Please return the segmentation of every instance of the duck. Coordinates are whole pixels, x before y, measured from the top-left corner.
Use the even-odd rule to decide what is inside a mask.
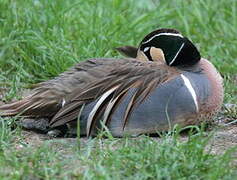
[[[91,59],[81,62],[52,80],[40,83],[38,87],[32,90],[32,93],[27,97],[19,101],[0,106],[0,116],[14,116],[20,113],[20,116],[38,118],[47,118],[48,130],[59,129],[65,126],[75,128],[80,127],[80,135],[95,136],[103,129],[107,129],[114,137],[135,136],[142,134],[151,134],[169,130],[177,124],[182,127],[189,125],[197,125],[204,121],[210,121],[219,110],[223,102],[223,80],[220,74],[212,63],[206,59],[202,58],[197,48],[190,40],[175,29],[158,29],[150,33],[144,37],[137,48],[132,46],[124,46],[116,49],[128,58],[101,58]]]

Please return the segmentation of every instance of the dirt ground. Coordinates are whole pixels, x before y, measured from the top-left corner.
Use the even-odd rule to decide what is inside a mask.
[[[223,127],[218,129],[214,134],[214,135],[210,141],[210,145],[212,150],[211,153],[216,154],[220,154],[224,152],[228,149],[232,147],[237,147],[237,124],[233,125],[231,125],[227,127]],[[26,144],[37,147],[38,146],[39,146],[46,141],[51,141],[53,142],[52,143],[60,145],[65,143],[72,146],[76,144],[76,138],[57,138],[53,140],[47,135],[34,132],[30,131],[26,131],[22,130],[22,137],[25,143]],[[83,137],[81,140],[82,144],[86,144],[87,138]],[[15,147],[20,149],[22,145],[17,145],[17,143]],[[186,140],[185,134],[182,138],[182,140]],[[157,137],[153,137],[155,138],[160,139]],[[236,153],[236,158],[237,156],[237,151]]]
[[[237,121],[232,124],[230,123],[230,125],[225,125],[230,122],[229,121],[231,119],[225,119],[225,121],[220,121],[217,128],[216,128],[211,132],[215,131],[213,136],[209,142],[208,151],[211,145],[211,153],[216,154],[221,154],[231,147],[237,147]],[[21,142],[23,141],[24,143],[34,147],[40,146],[42,143],[47,142],[54,146],[57,150],[60,149],[67,148],[62,151],[70,151],[70,148],[76,145],[78,139],[74,138],[50,138],[48,135],[44,134],[40,134],[35,132],[22,130],[22,135]],[[81,146],[85,145],[88,140],[86,137],[82,137],[84,138],[81,138]],[[181,135],[181,140],[185,141],[186,139],[187,141],[187,137],[184,133],[184,135]],[[19,148],[24,147],[20,144],[17,144],[18,140],[16,140],[16,148]],[[161,139],[158,137],[152,137],[155,138],[159,141]],[[237,152],[233,155],[237,158]],[[67,144],[67,146],[63,145]]]

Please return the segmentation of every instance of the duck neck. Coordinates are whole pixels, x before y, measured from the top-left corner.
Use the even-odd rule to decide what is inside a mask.
[[[210,81],[211,89],[212,87],[210,97],[208,98],[208,102],[206,102],[206,104],[205,111],[216,112],[220,109],[223,102],[224,93],[223,84],[223,80],[220,74],[217,70],[212,63],[205,59],[201,59],[199,63],[198,63],[200,68],[202,69],[202,73],[204,73],[209,80]]]

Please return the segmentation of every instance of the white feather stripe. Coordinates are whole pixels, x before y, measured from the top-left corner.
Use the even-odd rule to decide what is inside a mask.
[[[103,124],[106,125],[108,120],[109,115],[111,111],[114,106],[114,105],[120,96],[118,96],[114,99],[111,99],[108,105],[107,106],[103,116]]]
[[[125,92],[130,88],[128,88],[124,89],[116,98],[110,100],[109,104],[108,104],[104,113],[103,120],[104,125],[106,125],[106,124],[108,120],[108,118],[112,109],[114,106],[114,105],[121,96],[125,94],[123,93],[127,93]]]
[[[194,89],[191,84],[190,80],[185,76],[182,74],[181,75],[181,76],[183,80],[185,85],[190,93],[192,97],[196,108],[196,112],[200,111],[199,110],[198,101],[197,100],[197,96]]]
[[[161,33],[157,34],[151,37],[151,38],[141,44],[145,44],[149,42],[156,37],[164,35],[165,36],[175,36],[183,38],[184,37],[180,34],[174,33]]]
[[[63,98],[61,105],[63,108],[64,106],[66,102],[67,101]]]
[[[93,120],[96,113],[98,109],[107,97],[113,93],[118,87],[117,85],[116,87],[114,87],[103,94],[98,101],[95,106],[94,106],[87,119],[87,136],[89,136],[90,135],[90,131],[92,123]]]

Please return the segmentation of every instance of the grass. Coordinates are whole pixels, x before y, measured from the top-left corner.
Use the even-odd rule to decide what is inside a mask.
[[[191,39],[199,48],[203,57],[210,59],[222,74],[225,80],[225,103],[237,103],[237,40],[236,36],[237,18],[237,2],[233,0],[203,0],[193,1],[173,0],[169,1],[161,0],[133,0],[129,1],[115,0],[107,0],[103,1],[91,0],[86,1],[78,0],[57,1],[43,0],[0,0],[0,93],[7,87],[7,92],[3,99],[5,101],[21,97],[20,91],[37,83],[54,77],[74,64],[87,58],[102,57],[115,57],[119,56],[112,48],[123,45],[137,45],[143,36],[155,29],[161,27],[169,27],[178,29]],[[179,141],[177,137],[163,137],[159,142],[146,136],[136,139],[94,139],[83,145],[80,152],[72,147],[68,148],[66,144],[62,145],[65,149],[60,151],[56,148],[51,148],[53,142],[58,140],[46,141],[37,148],[29,144],[25,144],[20,129],[12,131],[7,123],[0,126],[0,173],[1,179],[54,179],[58,178],[63,179],[78,178],[119,179],[126,178],[151,179],[155,178],[162,179],[229,179],[235,175],[236,167],[231,165],[231,153],[228,151],[222,155],[212,155],[206,151],[208,138],[200,132],[194,136],[190,136],[187,142]],[[22,147],[16,149],[17,145]]]
[[[206,148],[210,137],[201,131],[194,135],[190,135],[186,141],[180,141],[180,137],[177,133],[172,136],[165,135],[160,139],[143,136],[134,139],[128,138],[119,139],[113,138],[105,139],[97,138],[88,140],[83,142],[80,151],[77,149],[77,142],[75,139],[71,142],[61,139],[57,139],[45,141],[41,144],[30,146],[26,144],[24,140],[20,138],[14,144],[9,138],[6,144],[1,144],[0,155],[0,171],[1,179],[125,179],[210,179],[232,179],[237,175],[236,170],[231,163],[233,148],[221,155],[210,155],[211,147]],[[8,131],[14,135],[16,132]]]

